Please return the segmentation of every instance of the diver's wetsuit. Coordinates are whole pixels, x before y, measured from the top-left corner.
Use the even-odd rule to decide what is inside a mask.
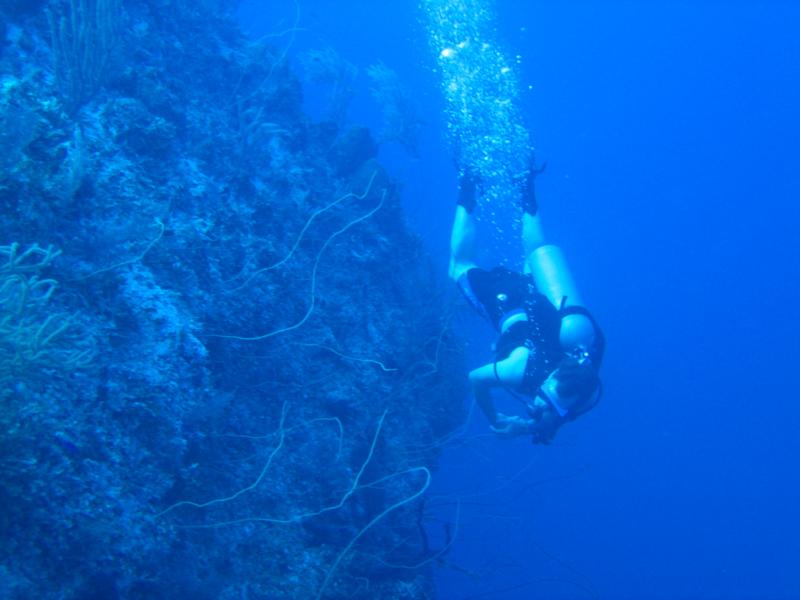
[[[470,303],[479,313],[490,321],[500,334],[496,344],[496,361],[507,358],[514,348],[525,347],[530,351],[523,380],[518,391],[528,395],[535,395],[543,382],[558,365],[564,356],[559,339],[561,315],[545,296],[536,290],[532,277],[499,266],[489,271],[475,267],[462,274],[457,283],[462,292]]]

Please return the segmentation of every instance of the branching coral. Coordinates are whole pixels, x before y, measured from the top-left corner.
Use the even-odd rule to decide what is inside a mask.
[[[57,86],[62,94],[67,112],[74,113],[93,97],[105,80],[112,50],[117,41],[122,21],[122,6],[120,0],[70,0],[69,7],[62,5],[48,12]]]
[[[72,315],[51,309],[50,304],[58,284],[54,279],[40,277],[41,273],[61,252],[50,246],[43,248],[35,244],[23,250],[18,243],[0,247],[0,257],[4,263],[0,267],[0,383],[4,392],[13,378],[37,367],[56,367],[67,371],[87,365],[93,355],[93,345],[90,337],[79,331]]]

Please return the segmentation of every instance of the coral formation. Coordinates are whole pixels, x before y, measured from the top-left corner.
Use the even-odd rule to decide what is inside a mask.
[[[3,382],[0,452],[0,596],[7,598],[415,598],[433,595],[426,544],[418,526],[420,502],[444,438],[461,420],[460,355],[421,245],[406,229],[396,187],[380,164],[370,132],[310,121],[301,109],[302,88],[282,50],[246,40],[227,15],[230,3],[147,0],[123,5],[112,0],[55,0],[18,10],[13,2],[0,4],[6,26],[0,95],[0,200],[3,267],[0,271],[0,372]],[[82,62],[90,47],[102,54]]]

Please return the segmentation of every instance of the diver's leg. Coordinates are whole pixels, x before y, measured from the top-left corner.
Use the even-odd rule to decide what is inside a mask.
[[[567,264],[566,258],[559,247],[549,244],[545,244],[537,247],[530,252],[526,262],[537,289],[548,298],[553,305],[559,309],[563,306],[584,306],[576,285]],[[591,321],[585,314],[568,314],[562,317],[561,324],[560,339],[562,347],[567,352],[580,347],[587,348],[592,346],[595,336],[595,329]]]
[[[521,186],[521,202],[523,211],[522,226],[522,241],[525,260],[525,270],[533,275],[537,289],[547,297],[556,308],[560,308],[565,301],[570,304],[580,304],[580,299],[563,255],[558,247],[546,244],[538,209],[538,202],[535,189],[535,181],[538,175],[544,171],[546,164],[539,168],[535,166],[533,154],[526,176]]]
[[[475,267],[474,258],[474,251],[476,228],[473,212],[476,206],[476,187],[474,179],[468,173],[459,178],[459,195],[451,234],[449,275],[452,280],[457,281],[469,269]]]
[[[454,281],[458,281],[462,274],[475,266],[474,259],[474,249],[476,225],[474,217],[462,206],[457,205],[451,235],[449,276]]]
[[[537,168],[535,164],[535,156],[531,154],[528,170],[521,186],[521,203],[523,211],[522,224],[522,242],[525,260],[524,271],[529,274],[531,270],[528,259],[535,250],[545,244],[541,220],[538,214],[538,204],[535,187],[535,181],[538,175],[546,169],[546,163]]]
[[[564,255],[559,247],[545,243],[534,185],[535,178],[543,169],[531,168],[522,190],[523,219],[522,228],[522,239],[525,256],[525,271],[533,276],[536,287],[558,310],[563,306],[584,306]],[[568,351],[581,346],[588,347],[594,338],[594,327],[587,316],[579,314],[573,314],[563,317],[561,327],[561,343],[563,348]]]
[[[525,211],[522,218],[522,240],[524,255],[526,258],[525,271],[530,273],[530,267],[527,258],[538,248],[544,245],[544,235],[540,217],[537,215],[533,215]]]
[[[528,268],[534,279],[537,289],[548,298],[555,307],[582,305],[582,301],[562,250],[557,246],[550,244],[543,244],[537,246],[530,251],[526,251]]]

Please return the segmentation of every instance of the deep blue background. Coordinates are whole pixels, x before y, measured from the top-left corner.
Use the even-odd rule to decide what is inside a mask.
[[[440,516],[454,520],[454,499],[462,499],[458,541],[438,571],[442,598],[582,598],[800,598],[800,476],[798,472],[800,412],[796,375],[800,334],[800,256],[798,240],[800,189],[800,4],[789,2],[529,2],[497,2],[501,39],[521,60],[521,101],[540,155],[549,159],[548,173],[539,181],[542,212],[550,239],[565,248],[584,296],[604,326],[609,346],[603,373],[607,397],[596,411],[563,431],[550,449],[480,437],[447,452],[431,504],[441,503]],[[427,242],[443,273],[456,178],[443,139],[441,100],[415,2],[307,1],[301,4],[300,27],[289,54],[330,45],[362,69],[381,59],[412,87],[426,121],[421,158],[414,161],[395,148],[382,149],[382,159],[404,182],[409,220]],[[281,29],[294,18],[294,4],[245,2],[241,13],[254,36]],[[365,78],[350,115],[352,121],[380,124]],[[463,333],[483,343],[488,334],[476,320],[464,319]],[[476,414],[469,432],[485,434],[485,425]],[[475,361],[488,359],[487,351],[476,344]]]

